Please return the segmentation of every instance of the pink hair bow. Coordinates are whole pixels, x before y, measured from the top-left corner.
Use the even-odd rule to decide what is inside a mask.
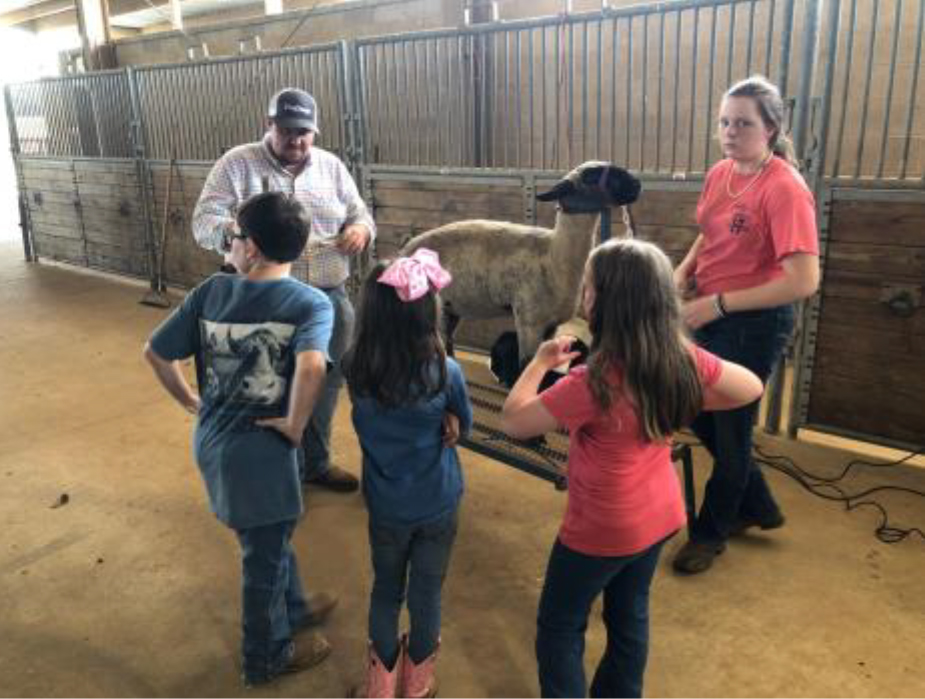
[[[405,302],[414,301],[424,296],[432,286],[438,291],[449,285],[452,280],[450,273],[440,266],[438,254],[434,251],[426,248],[420,248],[412,256],[399,258],[392,262],[379,277],[377,281],[395,288],[400,299]]]

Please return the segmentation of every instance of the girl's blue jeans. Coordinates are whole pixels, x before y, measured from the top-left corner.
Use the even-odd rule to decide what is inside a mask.
[[[541,696],[546,697],[586,697],[586,681],[583,661],[587,623],[594,601],[603,591],[603,619],[607,634],[606,648],[595,673],[590,689],[591,697],[640,697],[647,658],[649,628],[648,615],[650,587],[664,540],[635,555],[612,557],[589,556],[570,549],[557,540],[550,555],[538,613],[536,648]]]
[[[374,579],[369,608],[369,637],[378,656],[387,667],[393,667],[399,655],[398,628],[401,609],[406,597],[410,619],[409,654],[414,663],[421,663],[436,650],[440,634],[441,592],[457,530],[458,510],[435,521],[415,526],[396,526],[377,523],[370,519],[368,528]]]
[[[762,473],[752,457],[752,432],[759,405],[758,401],[734,410],[700,413],[691,428],[714,459],[713,471],[706,485],[703,503],[693,528],[693,538],[698,541],[717,544],[723,542],[741,519],[762,519],[777,515],[779,508]],[[783,352],[794,327],[794,311],[791,304],[771,309],[734,313],[707,325],[697,331],[695,336],[699,345],[722,358],[746,366],[765,383]]]

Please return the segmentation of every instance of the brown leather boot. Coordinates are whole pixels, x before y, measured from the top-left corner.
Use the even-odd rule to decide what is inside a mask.
[[[343,469],[332,464],[325,473],[304,482],[308,485],[322,487],[337,492],[353,492],[357,490],[359,486],[359,482],[357,478],[350,473]]]

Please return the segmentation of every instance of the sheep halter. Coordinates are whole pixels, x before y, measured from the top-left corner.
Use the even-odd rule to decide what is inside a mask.
[[[409,302],[417,300],[426,295],[430,290],[431,286],[438,291],[449,285],[452,280],[450,273],[440,266],[438,254],[434,251],[426,248],[421,248],[409,257],[401,257],[392,262],[378,278],[377,282],[394,287],[400,299],[404,302]]]

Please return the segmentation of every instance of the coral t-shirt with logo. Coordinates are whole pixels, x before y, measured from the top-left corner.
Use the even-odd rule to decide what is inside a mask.
[[[703,240],[694,271],[698,296],[758,286],[782,274],[781,260],[793,253],[819,254],[819,248],[814,197],[797,170],[781,158],[774,156],[760,175],[742,175],[732,171],[734,160],[725,159],[716,164],[707,175],[696,213]]]
[[[568,473],[568,499],[566,512],[559,533],[559,541],[570,549],[591,556],[626,556],[641,552],[678,531],[685,524],[686,518],[681,488],[671,460],[671,449],[668,441],[652,442],[644,438],[635,407],[624,397],[618,397],[606,413],[602,412],[592,395],[585,364],[570,370],[568,375],[540,394],[540,401],[553,417],[569,431]],[[709,387],[719,379],[722,369],[721,359],[701,348],[691,347],[702,386]],[[608,375],[608,382],[618,391],[622,381],[622,371],[614,370]]]

